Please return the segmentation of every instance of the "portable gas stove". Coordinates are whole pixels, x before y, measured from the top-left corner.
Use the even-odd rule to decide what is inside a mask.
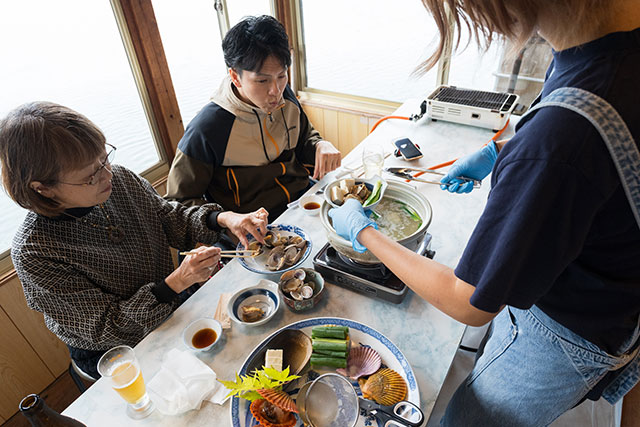
[[[408,292],[408,288],[403,282],[381,263],[369,265],[356,262],[341,254],[327,243],[317,254],[313,260],[314,269],[320,273],[327,282],[370,296],[378,298],[397,304],[401,303]],[[418,250],[420,254],[432,259],[436,253],[430,249],[432,236],[427,233]]]

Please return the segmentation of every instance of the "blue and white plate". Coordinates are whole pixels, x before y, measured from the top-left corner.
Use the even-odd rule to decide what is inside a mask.
[[[245,376],[248,363],[256,353],[261,351],[265,345],[272,337],[284,329],[296,329],[304,332],[311,336],[312,327],[330,324],[349,327],[352,346],[363,345],[372,347],[380,354],[383,364],[399,373],[406,381],[408,389],[407,400],[420,407],[420,401],[418,385],[414,372],[403,354],[389,339],[379,332],[361,323],[352,320],[340,318],[326,317],[322,318],[312,318],[293,323],[273,333],[260,343],[246,358],[238,374]],[[250,412],[250,402],[233,396],[231,407],[231,418],[233,427],[251,427],[259,425]],[[288,387],[288,391],[295,400],[299,388],[307,382],[313,380],[322,374],[335,371],[328,369],[308,370],[293,384]],[[383,427],[383,424],[372,417],[363,416],[361,412],[357,425],[358,427],[371,426]],[[351,381],[358,395],[362,395],[360,388],[357,381]],[[296,427],[302,427],[303,423],[299,418]]]
[[[267,225],[267,228],[274,233],[284,236],[300,236],[308,242],[304,254],[297,263],[289,267],[275,271],[269,270],[266,266],[266,262],[268,258],[269,249],[266,249],[260,256],[245,258],[238,258],[242,266],[248,270],[256,273],[265,274],[282,274],[283,272],[297,268],[304,262],[311,252],[312,246],[312,242],[306,233],[299,227],[291,225],[276,224]],[[244,249],[243,245],[240,242],[237,246],[237,250],[240,251]],[[249,243],[256,240],[251,235],[247,235]]]

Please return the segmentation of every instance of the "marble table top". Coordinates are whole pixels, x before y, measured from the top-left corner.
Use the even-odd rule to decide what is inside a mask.
[[[464,332],[464,325],[450,318],[410,291],[402,303],[397,305],[356,293],[332,284],[326,284],[325,294],[319,305],[308,311],[293,313],[283,303],[278,312],[267,324],[254,327],[245,327],[234,324],[224,332],[220,342],[210,351],[197,353],[197,357],[213,369],[221,379],[232,379],[251,350],[272,332],[294,322],[313,317],[343,317],[363,323],[385,335],[401,350],[414,370],[419,387],[421,407],[428,419]],[[408,137],[420,146],[425,157],[410,163],[391,155],[385,161],[385,167],[402,166],[429,167],[477,150],[493,136],[493,131],[423,118],[419,121],[386,120],[342,161],[345,165],[360,166],[362,144],[378,143],[391,152],[395,138]],[[262,278],[276,281],[279,276],[257,274],[244,269],[237,260],[232,260],[155,330],[134,347],[147,382],[159,371],[164,354],[173,348],[185,349],[180,333],[193,320],[200,317],[213,317],[220,295],[254,285]],[[206,402],[198,409],[176,416],[163,416],[158,410],[144,420],[132,421],[125,413],[125,403],[110,387],[107,381],[99,380],[65,410],[64,414],[75,418],[90,426],[109,425],[196,426],[231,426],[229,399],[222,406]],[[486,201],[490,185],[487,177],[480,189],[465,195],[449,194],[435,185],[414,183],[417,190],[427,197],[433,207],[433,219],[428,231],[433,235],[432,248],[436,253],[434,260],[451,267],[455,267]],[[297,225],[309,235],[313,243],[313,251],[302,266],[312,268],[312,259],[326,242],[326,236],[319,216],[308,216],[298,207],[285,212],[276,222]],[[396,115],[408,115],[418,112],[420,100],[409,100],[396,111]],[[308,191],[313,192],[335,179],[333,172]],[[385,178],[395,179],[385,173]]]

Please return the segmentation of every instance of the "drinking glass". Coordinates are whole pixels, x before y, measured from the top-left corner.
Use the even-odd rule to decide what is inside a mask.
[[[384,151],[382,146],[377,144],[367,144],[363,147],[362,158],[364,173],[364,178],[369,179],[376,175],[381,176],[384,163]]]
[[[99,360],[97,368],[99,373],[110,381],[112,387],[127,403],[126,413],[130,418],[139,419],[147,417],[155,408],[147,393],[143,377],[140,368],[139,363],[132,348],[128,346],[124,345],[115,347],[106,352]]]

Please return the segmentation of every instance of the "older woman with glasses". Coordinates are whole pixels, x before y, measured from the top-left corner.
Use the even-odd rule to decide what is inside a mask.
[[[43,313],[47,327],[69,347],[72,358],[81,369],[97,378],[96,362],[105,350],[120,344],[134,345],[161,323],[193,292],[192,284],[205,281],[218,263],[220,248],[200,246],[175,269],[169,248],[192,249],[198,242],[209,244],[216,242],[222,229],[227,228],[245,244],[247,232],[262,242],[269,213],[263,209],[244,215],[222,211],[218,205],[212,204],[188,208],[176,202],[168,202],[158,195],[149,183],[128,169],[111,163],[117,149],[105,141],[103,133],[87,118],[68,108],[53,103],[38,102],[21,105],[0,122],[0,157],[3,185],[7,193],[17,204],[29,210],[13,241],[11,256],[29,307]]]

